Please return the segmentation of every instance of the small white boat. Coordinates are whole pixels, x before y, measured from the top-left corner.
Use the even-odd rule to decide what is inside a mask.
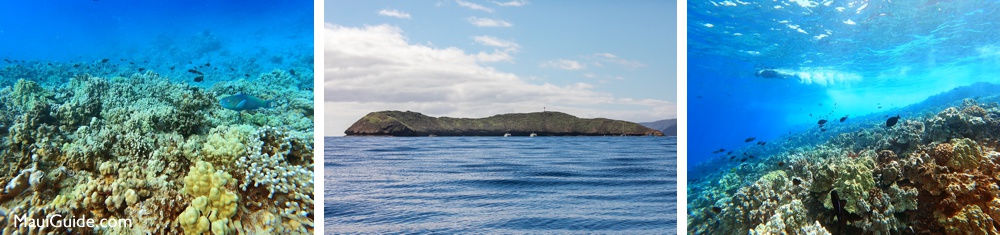
[[[506,133],[505,132],[504,137],[509,137],[512,135],[510,133]]]
[[[538,135],[536,133],[532,133],[528,136],[531,137],[535,137]]]

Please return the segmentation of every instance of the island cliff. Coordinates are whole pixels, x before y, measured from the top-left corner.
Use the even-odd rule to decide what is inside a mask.
[[[485,118],[466,118],[432,117],[415,112],[389,111],[371,112],[356,122],[344,132],[348,136],[499,136],[503,136],[508,133],[514,136],[527,136],[534,133],[540,136],[599,136],[608,135],[649,136],[663,136],[662,132],[631,122],[603,118],[587,119],[580,118],[561,112],[546,112],[503,114]]]

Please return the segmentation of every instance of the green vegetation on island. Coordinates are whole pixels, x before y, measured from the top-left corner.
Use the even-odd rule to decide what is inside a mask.
[[[389,111],[371,112],[360,119],[344,132],[348,136],[503,136],[507,134],[514,136],[528,136],[533,133],[542,136],[602,136],[609,135],[618,136],[622,135],[633,136],[663,136],[662,132],[632,122],[602,118],[586,119],[559,112],[545,112],[502,114],[484,118],[466,118],[432,117],[416,112]]]

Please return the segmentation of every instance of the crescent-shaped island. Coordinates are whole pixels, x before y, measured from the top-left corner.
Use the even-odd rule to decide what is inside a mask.
[[[344,132],[348,136],[530,136],[534,134],[541,136],[663,136],[663,132],[632,122],[602,118],[586,119],[560,112],[548,111],[544,112],[502,114],[484,118],[467,118],[431,117],[417,112],[405,111],[381,111],[370,113],[358,120]]]

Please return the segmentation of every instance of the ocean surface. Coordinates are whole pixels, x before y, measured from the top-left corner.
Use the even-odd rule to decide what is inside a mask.
[[[1000,211],[1000,198],[993,189],[998,188],[994,172],[1000,172],[1000,154],[995,141],[1000,135],[1000,39],[997,1],[689,1],[688,8],[688,199],[688,232],[695,234],[998,234],[995,224],[1000,214],[987,212]]]
[[[369,138],[353,137],[326,137],[325,142],[325,210],[324,220],[326,233],[350,233],[374,234],[389,233],[465,233],[522,234],[574,233],[669,234],[676,233],[676,139],[645,137],[546,137],[530,138],[508,137]]]

